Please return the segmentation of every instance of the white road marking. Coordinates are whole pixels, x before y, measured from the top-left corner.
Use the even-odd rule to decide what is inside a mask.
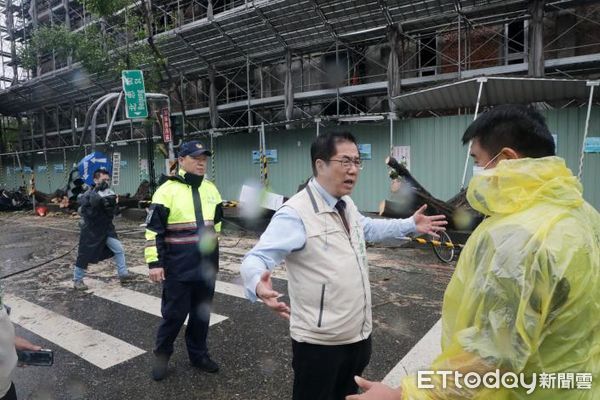
[[[122,287],[116,281],[114,284],[88,278],[85,278],[85,283],[89,288],[88,292],[93,294],[98,297],[124,305],[162,318],[161,309],[161,298],[146,294]],[[220,314],[211,313],[209,325],[211,326],[219,323],[229,318]],[[66,281],[61,284],[66,287],[72,286],[72,281]],[[185,325],[189,319],[186,318]]]
[[[220,281],[216,281],[215,290],[218,294],[219,293],[243,299],[246,299],[245,294],[244,288],[240,285],[228,282]]]
[[[12,306],[11,320],[22,327],[80,357],[101,369],[106,369],[121,363],[145,353],[145,351],[121,340],[99,331],[18,297],[7,294],[4,300]]]
[[[440,319],[434,325],[421,339],[402,359],[386,376],[383,380],[384,383],[392,387],[396,387],[400,386],[401,380],[406,376],[416,372],[420,369],[425,369],[430,366],[433,361],[441,352],[441,338],[442,324]]]
[[[220,261],[220,269],[233,273],[238,274],[239,276],[240,272],[241,260],[238,262],[226,262]],[[286,271],[284,265],[286,264],[282,264],[276,267],[272,272],[272,277],[283,280],[288,280]]]
[[[216,280],[215,291],[219,293],[240,298],[246,299],[244,289],[241,285],[236,284],[228,282]],[[130,267],[127,269],[131,273],[140,274],[138,275],[148,276],[148,267],[143,265],[140,266]]]

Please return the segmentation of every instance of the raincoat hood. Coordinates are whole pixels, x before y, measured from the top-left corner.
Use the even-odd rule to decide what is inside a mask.
[[[582,190],[581,184],[566,166],[564,159],[557,157],[546,157],[542,158],[525,158],[513,160],[503,160],[494,168],[482,171],[479,175],[474,176],[470,182],[467,194],[467,199],[473,208],[485,215],[504,214],[511,214],[525,209],[538,202],[548,203],[568,207],[578,207],[583,203]]]

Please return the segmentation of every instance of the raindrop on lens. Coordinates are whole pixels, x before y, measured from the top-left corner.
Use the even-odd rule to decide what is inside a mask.
[[[458,230],[468,230],[472,225],[474,221],[473,215],[464,207],[459,207],[454,213],[452,218],[455,226]]]
[[[210,317],[211,308],[209,303],[202,303],[198,305],[194,311],[195,312],[197,317],[203,321],[209,321]]]
[[[215,251],[217,247],[217,236],[213,231],[209,229],[205,229],[200,232],[200,236],[198,244],[199,251],[203,254],[209,254]]]

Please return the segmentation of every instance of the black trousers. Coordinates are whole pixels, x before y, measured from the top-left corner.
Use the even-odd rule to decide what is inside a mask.
[[[372,352],[371,338],[353,344],[330,346],[303,343],[292,340],[293,359],[292,366],[294,371],[293,400],[342,400],[348,395],[358,393],[358,388],[354,380],[354,375],[361,375],[364,369],[368,365]]]
[[[10,388],[9,390],[0,400],[17,400],[16,390],[15,387],[14,383],[12,383]]]
[[[211,306],[215,288],[215,280],[203,281],[183,282],[166,279],[163,283],[161,310],[163,318],[158,330],[154,353],[158,356],[161,355],[170,357],[173,352],[173,345],[185,320],[189,315],[185,336],[186,344],[189,358],[192,363],[198,362],[208,355],[207,342]]]

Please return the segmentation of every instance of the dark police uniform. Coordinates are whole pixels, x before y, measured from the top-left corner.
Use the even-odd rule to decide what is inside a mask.
[[[215,185],[202,177],[180,170],[176,176],[172,176],[158,188],[154,195],[147,220],[145,257],[150,269],[163,267],[166,275],[163,284],[161,310],[163,319],[158,330],[154,353],[158,357],[164,357],[168,359],[173,352],[173,344],[187,316],[189,316],[185,337],[189,357],[192,364],[197,365],[209,356],[206,342],[210,316],[210,307],[214,293],[216,274],[218,270],[218,243],[216,235],[220,232],[222,215],[221,197]]]

